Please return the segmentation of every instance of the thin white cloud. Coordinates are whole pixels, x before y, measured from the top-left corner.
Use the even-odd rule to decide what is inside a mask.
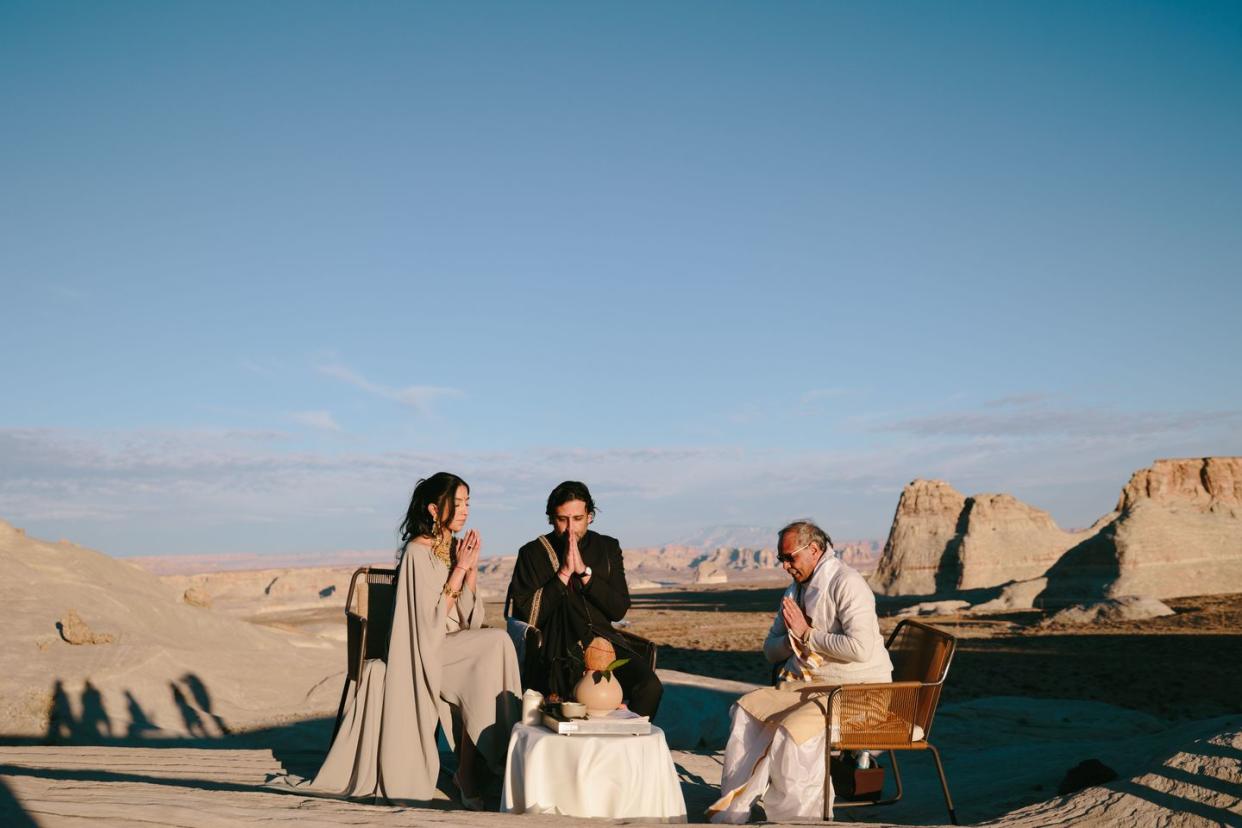
[[[285,366],[281,361],[271,358],[260,358],[242,357],[239,361],[240,367],[247,372],[263,376],[272,376],[280,374],[285,371]]]
[[[1024,428],[1014,435],[942,430],[925,435],[891,427],[884,437],[848,450],[774,449],[728,446],[575,448],[545,447],[510,452],[300,451],[279,432],[214,430],[106,431],[0,428],[0,518],[113,551],[148,554],[269,548],[275,551],[322,546],[381,545],[390,540],[416,481],[440,469],[456,472],[470,482],[477,508],[471,522],[488,530],[488,549],[509,552],[543,526],[541,503],[552,486],[567,478],[588,481],[606,517],[600,529],[637,546],[660,543],[721,523],[766,525],[809,514],[849,536],[883,538],[902,485],[919,476],[944,478],[966,494],[1004,490],[1052,512],[1062,525],[1087,525],[1110,508],[1130,474],[1158,457],[1240,453],[1242,442],[1238,421],[1182,414],[1184,432],[1096,431],[1097,420],[1087,417],[1082,434]]]
[[[400,387],[393,387],[373,382],[337,360],[334,360],[317,365],[317,370],[322,374],[341,381],[373,395],[400,403],[422,414],[428,413],[432,403],[439,399],[460,396],[462,391],[456,388],[439,386],[415,385]]]
[[[862,390],[843,387],[824,387],[811,389],[803,393],[799,399],[797,409],[798,415],[805,417],[816,417],[832,413],[837,410],[843,405],[842,401],[864,394]]]
[[[335,432],[339,432],[343,430],[331,413],[325,410],[312,410],[291,413],[290,418],[294,421],[314,429]]]
[[[834,399],[850,396],[857,393],[849,388],[839,387],[829,387],[827,388],[821,388],[811,389],[805,392],[801,397],[800,401],[804,404],[808,404],[823,400]]]
[[[1040,404],[1050,399],[1051,395],[1041,392],[1030,392],[1026,393],[1007,395],[984,402],[984,407],[1025,407]]]
[[[908,418],[874,426],[872,430],[907,433],[921,437],[945,436],[966,437],[1008,437],[1150,435],[1188,433],[1204,427],[1219,425],[1242,424],[1242,411],[1125,412],[1104,408],[1054,408],[1038,406],[1021,405],[996,407],[985,411],[964,411]]]

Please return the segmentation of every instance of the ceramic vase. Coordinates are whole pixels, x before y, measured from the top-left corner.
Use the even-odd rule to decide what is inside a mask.
[[[603,716],[617,709],[622,702],[623,694],[619,681],[611,674],[596,683],[594,676],[595,671],[587,670],[581,680],[575,685],[574,692],[576,700],[586,705],[588,716]]]

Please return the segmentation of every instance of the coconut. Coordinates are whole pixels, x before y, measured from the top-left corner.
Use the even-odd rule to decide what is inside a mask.
[[[613,645],[606,639],[602,637],[595,637],[585,649],[585,665],[587,670],[600,671],[607,669],[610,664],[617,659]]]

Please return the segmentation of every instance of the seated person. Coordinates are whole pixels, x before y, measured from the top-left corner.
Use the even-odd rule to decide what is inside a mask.
[[[484,809],[478,776],[485,768],[498,777],[504,772],[509,735],[520,714],[519,668],[511,641],[502,630],[483,627],[484,603],[477,595],[477,567],[482,541],[474,529],[457,538],[469,515],[469,486],[458,476],[441,471],[417,483],[401,528],[402,548],[399,554],[391,633],[386,659],[368,659],[322,767],[311,783],[286,780],[301,793],[393,803],[430,803],[436,799],[440,769],[437,728],[457,751],[458,767],[454,780],[463,804],[474,811]]]
[[[587,529],[595,517],[595,503],[585,483],[567,480],[556,487],[547,498],[546,513],[553,530],[520,548],[509,590],[514,616],[540,629],[544,638],[540,655],[533,664],[528,663],[525,684],[546,694],[556,694],[562,699],[573,699],[573,687],[583,675],[585,647],[598,635],[611,641],[619,658],[630,660],[615,671],[630,709],[640,715],[655,716],[662,694],[662,685],[645,659],[611,625],[623,618],[631,605],[619,541]]]
[[[752,804],[762,795],[768,821],[822,817],[824,801],[824,708],[797,691],[798,686],[891,682],[892,666],[881,635],[872,591],[859,573],[835,557],[829,536],[811,521],[797,521],[783,528],[778,535],[778,559],[793,580],[784,594],[763,647],[769,662],[780,663],[780,687],[749,692],[733,706],[730,734],[725,753],[720,799],[707,809],[713,823],[742,823],[748,820]]]

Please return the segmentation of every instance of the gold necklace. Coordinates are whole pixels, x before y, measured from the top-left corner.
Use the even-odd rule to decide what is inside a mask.
[[[445,532],[440,534],[431,547],[431,551],[433,555],[444,563],[447,568],[452,569],[453,565],[453,539],[450,533]]]

